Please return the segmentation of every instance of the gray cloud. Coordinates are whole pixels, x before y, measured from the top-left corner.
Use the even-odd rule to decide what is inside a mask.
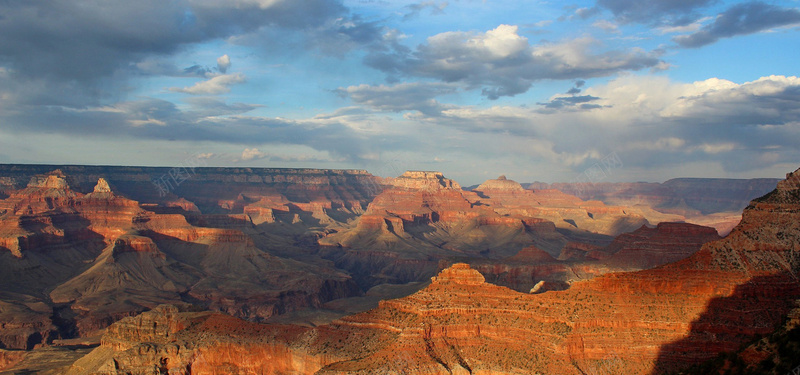
[[[418,16],[426,8],[430,9],[431,14],[434,15],[442,14],[444,10],[448,5],[448,2],[444,1],[438,4],[434,1],[424,1],[417,3],[411,4],[404,7],[409,11],[403,16],[403,20],[409,20],[414,18]]]
[[[589,103],[600,99],[599,97],[587,95],[578,96],[574,95],[572,96],[564,96],[552,98],[550,101],[543,103],[536,103],[547,109],[551,110],[574,109],[578,109],[583,110],[601,108],[601,106],[596,104],[591,104]]]
[[[455,92],[457,88],[455,85],[444,83],[404,83],[391,86],[360,85],[337,89],[337,93],[344,97],[348,97],[357,104],[366,105],[378,110],[398,112],[403,111],[419,111],[426,115],[435,116],[446,107],[433,99],[438,96]]]
[[[690,84],[672,83],[662,78],[620,77],[602,86],[586,88],[582,96],[557,96],[535,108],[505,106],[486,108],[450,106],[439,116],[420,119],[429,123],[444,126],[452,130],[480,134],[477,138],[491,137],[495,140],[506,135],[531,145],[516,152],[527,152],[536,160],[546,160],[580,170],[591,165],[610,152],[615,152],[624,159],[627,166],[649,170],[679,169],[691,163],[714,163],[730,173],[751,172],[785,163],[794,164],[800,156],[800,102],[800,77],[771,76],[741,84],[715,79]]]
[[[0,116],[6,130],[16,132],[36,132],[59,133],[70,136],[110,138],[197,141],[208,141],[249,146],[257,146],[263,144],[279,144],[304,145],[350,160],[360,160],[368,145],[363,136],[334,118],[326,121],[305,120],[301,121],[273,118],[246,116],[242,114],[256,107],[245,104],[228,105],[215,100],[198,98],[190,102],[195,106],[208,106],[204,108],[181,110],[174,104],[165,100],[151,99],[122,102],[109,106],[78,110],[57,106],[27,108]]]
[[[678,36],[673,39],[681,46],[689,48],[695,48],[711,44],[722,38],[727,38],[739,35],[745,35],[755,33],[777,27],[800,23],[800,11],[796,8],[784,8],[757,1],[753,1],[734,5],[719,15],[713,22],[693,34]]]
[[[372,53],[365,58],[366,64],[394,76],[410,76],[432,78],[446,82],[464,84],[470,89],[480,88],[483,95],[490,99],[496,99],[503,96],[513,96],[527,91],[535,81],[546,79],[569,79],[607,76],[621,71],[642,69],[658,65],[660,61],[657,54],[637,49],[625,51],[611,51],[595,54],[589,53],[600,43],[590,38],[581,38],[559,43],[545,43],[532,46],[525,37],[518,35],[516,26],[502,25],[485,33],[447,32],[433,36],[413,51],[406,49]]]
[[[713,4],[716,0],[597,0],[597,6],[611,11],[619,22],[626,23],[630,23],[634,22],[639,23],[662,25],[683,25],[688,24],[700,17],[695,12],[699,9],[707,6]]]
[[[170,91],[184,93],[192,95],[216,95],[229,92],[230,90],[230,86],[242,83],[246,81],[246,77],[240,73],[234,74],[224,74],[212,76],[207,80],[196,83],[193,86],[180,88],[176,87],[169,88]]]
[[[231,66],[231,62],[230,57],[226,54],[217,58],[217,68],[221,73],[225,74],[230,67]]]
[[[380,29],[349,14],[339,0],[296,0],[288,1],[236,0],[226,1],[204,0],[181,0],[171,1],[149,0],[108,3],[102,0],[30,0],[30,1],[0,1],[0,66],[8,70],[10,79],[24,86],[35,86],[40,81],[51,87],[73,85],[73,90],[62,91],[69,99],[54,98],[50,104],[59,105],[69,101],[82,105],[95,105],[108,100],[112,92],[124,92],[126,74],[186,76],[205,76],[215,69],[226,70],[229,65],[224,62],[213,68],[199,65],[181,69],[161,60],[190,45],[216,39],[246,35],[269,29],[293,34],[302,39],[304,35],[329,35],[338,42],[357,43],[380,38]],[[36,94],[37,100],[49,98],[47,94]]]

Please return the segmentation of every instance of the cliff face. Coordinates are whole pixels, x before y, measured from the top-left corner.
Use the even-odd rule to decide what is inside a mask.
[[[556,254],[566,241],[551,222],[528,214],[502,214],[483,202],[476,193],[463,191],[456,183],[437,172],[407,172],[398,178],[387,180],[391,187],[385,190],[370,203],[365,213],[352,224],[319,239],[323,254],[336,262],[337,266],[357,275],[364,275],[359,281],[363,287],[385,282],[402,283],[427,279],[437,271],[440,259],[455,257],[474,257],[478,258],[511,256],[524,247],[534,244]]]
[[[629,207],[615,206],[608,206],[599,201],[585,201],[575,196],[551,189],[526,190],[518,183],[501,176],[500,179],[488,180],[473,190],[481,196],[481,202],[490,205],[499,213],[505,215],[523,215],[545,219],[554,223],[557,227],[569,230],[587,231],[613,236],[636,229],[642,225],[648,224],[648,220],[643,213]],[[655,222],[672,219],[659,215],[654,215]]]
[[[284,197],[293,202],[304,203],[324,202],[345,212],[358,211],[383,189],[382,180],[362,170],[295,169],[287,168],[221,168],[186,166],[171,168],[163,167],[80,166],[31,165],[0,165],[0,174],[5,189],[21,189],[32,179],[58,169],[72,189],[79,192],[91,192],[99,179],[103,177],[118,194],[143,203],[164,203],[183,198],[195,204],[204,213],[242,213],[243,207],[258,200],[261,196],[272,197]],[[196,164],[203,165],[202,161],[195,160]]]
[[[635,270],[652,268],[684,259],[698,251],[703,244],[721,239],[714,228],[684,223],[661,223],[654,228],[643,227],[633,232],[620,235],[607,247],[602,251],[610,255],[603,262],[615,268],[626,270]]]
[[[703,243],[718,238],[712,229],[680,224],[663,226],[651,231],[645,228],[626,240],[632,243],[601,251],[587,252],[576,251],[564,257],[567,263],[541,261],[520,263],[510,257],[532,245],[555,258],[568,248],[570,241],[578,248],[590,241],[604,246],[607,235],[621,233],[639,228],[648,223],[647,219],[625,207],[608,206],[598,201],[588,201],[554,190],[525,191],[519,183],[503,177],[487,181],[472,191],[459,190],[456,184],[437,172],[408,172],[386,182],[392,186],[377,196],[354,224],[333,230],[319,240],[324,255],[357,276],[358,283],[366,288],[382,282],[403,283],[431,277],[442,261],[472,258],[470,262],[489,275],[492,281],[519,290],[529,290],[539,281],[548,281],[549,288],[565,289],[571,281],[589,278],[614,270],[637,270],[649,268],[687,257],[699,249]],[[581,264],[576,266],[573,261],[605,260],[620,249],[624,250],[607,264]],[[644,246],[636,250],[637,240]],[[671,235],[682,238],[670,240]]]
[[[202,215],[193,203],[182,198],[165,201],[160,204],[144,204],[118,195],[112,187],[119,183],[100,177],[86,195],[72,189],[69,176],[59,170],[31,177],[27,187],[10,191],[10,195],[0,202],[0,307],[0,348],[29,349],[53,339],[92,336],[115,321],[165,303],[190,302],[199,307],[220,311],[242,318],[260,321],[285,312],[308,307],[318,307],[329,300],[361,294],[349,276],[317,260],[301,262],[272,254],[269,249],[294,249],[292,242],[276,242],[245,215]],[[307,207],[296,207],[292,201],[282,197],[276,201],[287,211],[306,218],[335,212],[333,201],[296,203]],[[340,174],[314,170],[311,176],[269,176],[275,180],[298,179],[308,184],[328,187]],[[338,199],[349,194],[344,190],[320,188],[318,198],[337,190]],[[187,218],[202,226],[191,225]]]
[[[674,221],[683,220],[697,224],[715,227],[721,235],[726,235],[741,219],[740,211],[748,205],[750,200],[770,192],[780,180],[770,178],[752,179],[677,178],[661,183],[608,183],[604,182],[591,184],[583,183],[556,183],[552,184],[534,183],[525,186],[530,189],[557,189],[585,200],[598,200],[610,205],[643,208],[653,216],[658,213],[684,217],[658,221]]]
[[[157,355],[146,363],[166,363],[165,371],[202,367],[211,371],[230,371],[264,368],[264,352],[283,370],[301,374],[440,373],[507,374],[663,373],[715,357],[721,352],[735,350],[758,335],[766,335],[774,331],[800,294],[797,276],[800,271],[800,189],[794,184],[798,171],[771,193],[752,202],[744,212],[742,221],[727,238],[705,244],[701,249],[686,259],[645,271],[609,274],[574,284],[567,290],[535,294],[521,293],[485,282],[484,276],[465,264],[455,264],[439,273],[425,289],[407,297],[381,302],[378,308],[314,328],[260,325],[213,317],[173,333],[171,344],[156,340],[137,353],[167,353],[174,348],[184,356]],[[120,371],[136,372],[143,368],[137,356],[128,355],[134,346],[117,346],[106,339],[94,354],[113,361]],[[227,328],[223,334],[217,328],[222,320]],[[674,227],[660,231],[684,231],[689,229]],[[140,342],[133,334],[126,340]]]

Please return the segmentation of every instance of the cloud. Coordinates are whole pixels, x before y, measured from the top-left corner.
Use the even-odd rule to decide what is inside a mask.
[[[438,15],[444,13],[444,9],[448,6],[448,2],[444,1],[438,4],[434,1],[423,1],[418,3],[407,5],[403,8],[410,10],[403,16],[403,20],[409,20],[417,17],[424,9],[429,8],[432,15]]]
[[[223,39],[230,41],[246,35],[273,33],[276,40],[287,40],[281,47],[290,46],[299,40],[303,46],[310,48],[325,46],[327,51],[341,53],[327,43],[315,44],[317,36],[324,35],[342,45],[380,39],[380,28],[352,16],[340,0],[244,0],[228,1],[206,0],[177,0],[173,1],[147,0],[109,3],[101,0],[64,1],[56,0],[37,0],[17,2],[0,2],[0,67],[14,71],[12,79],[19,86],[42,86],[68,94],[69,98],[60,98],[47,92],[35,93],[28,89],[36,100],[53,100],[48,105],[60,105],[70,101],[77,107],[98,105],[110,96],[129,89],[126,80],[131,75],[203,76],[211,72],[210,68],[196,65],[183,70],[174,66],[169,57],[200,43]],[[270,49],[271,54],[284,52],[273,44]],[[227,63],[223,61],[216,69],[227,70]]]
[[[240,73],[234,74],[226,74],[214,76],[207,80],[196,83],[193,86],[180,88],[174,87],[169,88],[169,91],[184,93],[194,95],[216,95],[226,93],[230,91],[230,86],[241,83],[246,82],[246,77]]]
[[[785,8],[757,1],[736,4],[717,16],[715,20],[698,31],[688,35],[677,36],[672,39],[682,47],[695,48],[714,43],[722,38],[729,38],[734,36],[751,34],[775,28],[789,25],[800,24],[800,11],[796,8]]]
[[[574,19],[576,17],[582,19],[587,19],[592,17],[600,13],[601,9],[597,7],[593,7],[589,8],[583,7],[585,8],[579,8],[575,11],[574,16],[573,16],[569,18]]]
[[[237,162],[246,161],[265,160],[273,162],[279,162],[283,163],[292,162],[309,162],[316,163],[337,161],[329,158],[327,159],[311,155],[277,155],[272,153],[260,151],[258,148],[245,148],[242,153],[240,158],[233,161]]]
[[[370,147],[386,147],[384,143],[367,141],[365,135],[340,122],[337,118],[297,120],[230,114],[230,108],[238,105],[219,106],[222,110],[216,113],[206,110],[182,110],[171,102],[155,99],[143,99],[117,103],[112,105],[79,109],[55,106],[39,107],[35,110],[22,110],[3,113],[1,117],[5,131],[17,133],[52,133],[75,137],[94,137],[115,139],[124,138],[128,140],[169,140],[244,145],[251,147],[265,144],[302,145],[351,161],[360,160]]]
[[[784,125],[795,122],[800,122],[800,77],[769,76],[739,85],[729,81],[714,79],[693,83],[692,89],[662,110],[660,114],[665,117],[688,120],[701,124],[758,125]]]
[[[618,25],[614,23],[607,20],[599,20],[595,22],[591,25],[602,30],[609,33],[620,33]]]
[[[537,108],[518,106],[498,106],[487,108],[451,105],[438,116],[417,119],[431,125],[477,134],[478,139],[513,137],[523,142],[536,142],[536,147],[529,150],[535,157],[576,168],[583,167],[611,152],[617,152],[628,166],[645,169],[677,168],[682,163],[715,162],[729,172],[752,171],[770,167],[778,163],[795,163],[800,157],[800,105],[800,77],[769,76],[741,84],[716,78],[690,83],[673,82],[663,77],[622,76],[602,85],[584,88],[584,95],[557,95]],[[591,112],[583,109],[581,105],[590,105]]]
[[[391,86],[380,85],[376,86],[364,84],[345,88],[338,88],[337,93],[342,96],[348,97],[355,103],[368,106],[377,110],[397,112],[404,111],[419,111],[427,115],[435,115],[445,108],[433,98],[442,95],[456,92],[457,86],[445,83],[404,83]]]
[[[242,153],[241,158],[241,160],[246,161],[248,161],[256,159],[261,159],[265,158],[269,156],[269,154],[260,151],[259,149],[255,148],[245,148]]]
[[[696,13],[697,10],[708,6],[714,3],[714,0],[597,0],[597,6],[611,11],[619,22],[624,23],[640,23],[660,25],[670,25],[675,26],[688,24],[700,17]]]
[[[590,102],[596,101],[601,98],[589,95],[578,96],[575,95],[571,96],[561,96],[553,97],[550,101],[543,103],[536,103],[549,110],[575,109],[586,110],[599,108],[602,106],[595,104],[590,104]]]
[[[228,69],[231,65],[231,61],[228,55],[226,54],[217,58],[217,67],[220,72],[224,74],[226,73]]]
[[[518,34],[518,26],[501,25],[484,33],[456,32],[446,32],[429,37],[426,43],[418,46],[416,50],[395,50],[391,52],[372,53],[365,58],[365,63],[394,76],[409,76],[431,78],[450,83],[461,83],[470,89],[480,88],[483,95],[490,99],[496,99],[503,96],[513,96],[527,91],[535,81],[547,79],[569,79],[608,76],[622,71],[635,70],[656,66],[660,61],[656,54],[637,49],[590,53],[601,46],[600,42],[588,36],[559,43],[530,44],[527,38]]]
[[[684,33],[695,32],[699,30],[708,21],[713,19],[713,17],[703,17],[689,24],[684,25],[672,26],[667,25],[665,26],[657,27],[656,29],[661,35],[673,33]]]

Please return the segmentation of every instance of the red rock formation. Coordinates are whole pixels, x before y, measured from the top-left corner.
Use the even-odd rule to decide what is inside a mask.
[[[637,270],[652,268],[684,259],[698,251],[704,243],[720,239],[715,229],[687,223],[661,223],[655,228],[642,227],[633,232],[620,235],[608,246],[601,251],[610,255],[605,257],[605,263],[618,269]]]
[[[672,217],[649,221],[653,222],[666,221],[685,221],[696,224],[715,227],[722,236],[727,235],[741,218],[740,212],[751,200],[767,193],[774,188],[779,179],[749,179],[678,178],[661,183],[611,183],[607,182],[593,183],[560,183],[550,184],[538,183],[528,184],[527,188],[536,190],[543,189],[557,189],[587,200],[600,200],[607,204],[637,208],[649,219],[659,214],[668,214]]]
[[[267,356],[283,370],[306,374],[431,373],[516,374],[661,373],[716,357],[719,352],[735,350],[756,336],[771,333],[791,307],[790,302],[800,296],[800,284],[797,280],[800,231],[800,191],[789,182],[754,202],[744,211],[743,220],[727,238],[706,244],[689,258],[650,270],[609,274],[574,284],[569,290],[534,294],[520,293],[484,282],[482,276],[465,264],[457,264],[441,272],[427,288],[407,297],[381,302],[377,309],[347,317],[325,326],[310,328],[265,325],[258,328],[247,323],[215,318],[173,333],[170,344],[161,339],[138,348],[138,357],[105,344],[94,353],[114,363],[121,371],[133,371],[160,363],[165,364],[164,371],[201,366],[207,371],[228,372],[263,368]],[[225,321],[225,333],[212,329],[211,321]],[[661,229],[685,231],[688,227],[672,226]],[[167,356],[172,347],[181,355]],[[214,353],[217,357],[212,360],[204,356]],[[800,169],[786,180],[793,181]]]
[[[525,190],[519,183],[503,178],[492,180],[488,180],[473,190],[481,196],[480,202],[489,205],[497,212],[503,215],[510,215],[536,217],[551,221],[559,227],[574,230],[581,230],[610,235],[615,235],[629,231],[649,222],[640,212],[626,207],[616,206],[607,206],[599,201],[584,201],[579,198],[554,189],[536,190]]]
[[[0,371],[13,367],[16,364],[22,361],[25,357],[26,352],[18,351],[7,351],[0,348]]]
[[[426,278],[433,275],[441,259],[466,256],[477,257],[495,256],[506,257],[517,253],[520,249],[534,244],[556,255],[566,241],[551,222],[533,216],[521,214],[502,214],[482,202],[476,193],[462,191],[457,184],[437,172],[407,172],[397,178],[388,180],[393,187],[384,191],[375,198],[354,224],[331,233],[319,240],[326,257],[335,261],[337,266],[356,274],[369,275],[358,280],[366,288],[382,282],[402,283],[421,280],[406,278],[410,276]]]
[[[250,230],[243,215],[237,220],[243,225],[235,230],[228,222],[221,228],[193,226],[186,221],[187,216],[198,222],[221,222],[219,217],[200,215],[189,201],[178,199],[166,204],[179,204],[181,214],[158,213],[160,207],[146,206],[115,194],[105,179],[99,178],[93,190],[85,195],[71,190],[63,173],[57,171],[44,176],[34,176],[27,188],[16,191],[0,203],[4,211],[0,216],[0,275],[0,323],[4,328],[0,338],[0,347],[27,349],[55,338],[92,335],[115,321],[165,303],[178,303],[187,300],[206,308],[223,311],[242,318],[262,320],[281,313],[307,307],[318,307],[332,299],[359,295],[360,291],[347,275],[320,264],[307,264],[275,256],[256,246],[256,240],[243,230]],[[237,221],[236,215],[224,215],[227,221]]]

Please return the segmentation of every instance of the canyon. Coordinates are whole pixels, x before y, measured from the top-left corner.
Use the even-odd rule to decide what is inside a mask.
[[[0,370],[30,369],[37,354],[49,350],[72,356],[49,367],[54,373],[87,374],[150,373],[291,373],[295,374],[444,373],[505,374],[664,373],[707,361],[775,331],[791,311],[800,289],[797,284],[800,198],[800,171],[788,175],[774,191],[749,203],[731,234],[689,221],[714,221],[734,203],[716,204],[709,193],[686,198],[705,210],[668,210],[654,198],[640,202],[587,200],[544,185],[531,189],[502,176],[467,190],[438,172],[412,171],[388,179],[357,170],[225,168],[183,168],[132,167],[0,165]]]

